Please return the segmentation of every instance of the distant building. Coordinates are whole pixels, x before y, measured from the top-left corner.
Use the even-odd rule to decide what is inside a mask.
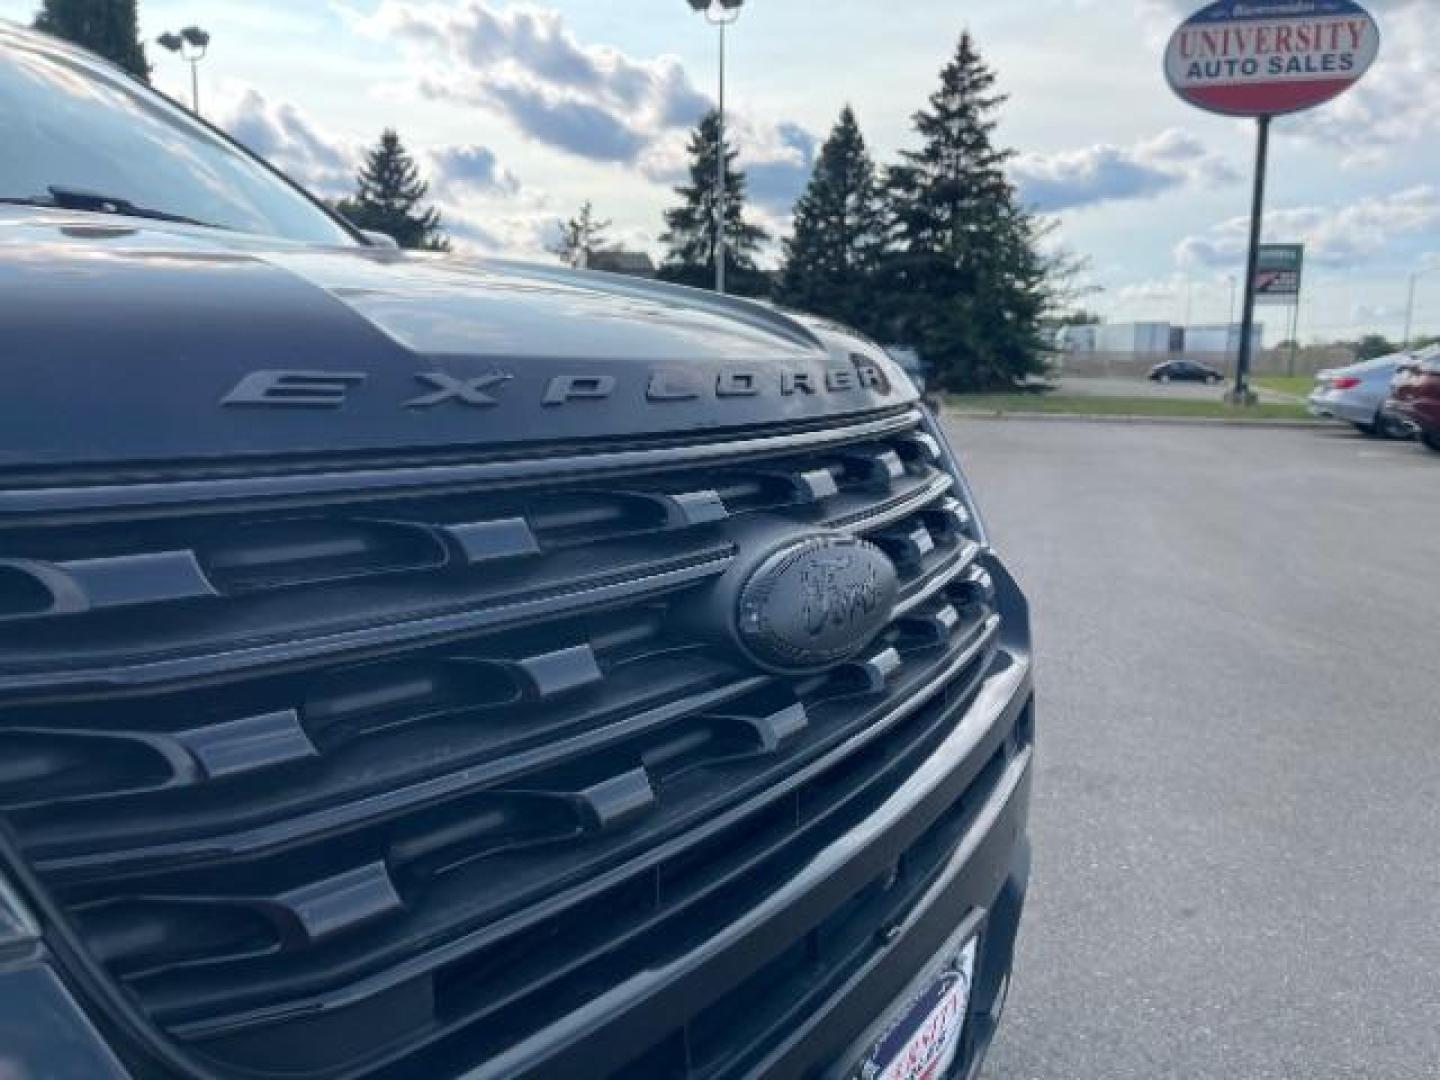
[[[1175,326],[1167,322],[1103,323],[1097,326],[1061,328],[1058,344],[1062,350],[1073,353],[1144,354],[1192,354],[1221,355],[1238,353],[1242,327],[1238,324],[1226,325]],[[1252,336],[1252,348],[1257,352],[1263,347],[1264,325],[1256,323]]]
[[[598,251],[591,253],[588,260],[588,269],[653,279],[656,275],[656,267],[648,253],[621,249]]]
[[[1069,325],[1059,328],[1056,335],[1056,346],[1060,351],[1070,353],[1090,353],[1095,351],[1097,343],[1097,325]]]
[[[1166,322],[1137,322],[1133,323],[1108,323],[1099,325],[1096,329],[1096,351],[1114,353],[1169,353],[1171,344],[1171,325]]]
[[[1182,350],[1188,353],[1237,354],[1243,334],[1241,324],[1220,324],[1184,327]],[[1263,346],[1263,326],[1257,323],[1252,332],[1252,350],[1258,352]]]

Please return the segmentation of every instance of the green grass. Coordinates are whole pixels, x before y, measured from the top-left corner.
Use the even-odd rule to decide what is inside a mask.
[[[1253,380],[1254,384],[1264,388],[1302,398],[1308,396],[1316,383],[1312,376],[1255,376]]]
[[[1310,418],[1301,403],[1265,403],[1243,409],[1232,407],[1219,400],[1185,399],[1154,397],[1097,397],[1034,393],[995,393],[970,395],[951,395],[948,399],[949,408],[959,412],[1004,413],[1031,413],[1128,417],[1165,417],[1276,420],[1302,420]]]

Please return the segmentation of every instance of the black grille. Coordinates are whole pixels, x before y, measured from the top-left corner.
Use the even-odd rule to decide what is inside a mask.
[[[15,847],[94,962],[168,1039],[220,1066],[297,1076],[439,1075],[496,1058],[529,1034],[713,933],[885,798],[950,728],[995,658],[999,629],[994,590],[970,516],[915,412],[790,436],[593,455],[580,482],[540,460],[74,487],[13,489],[0,500],[0,805]],[[808,677],[773,677],[681,629],[675,613],[737,558],[747,522],[762,516],[802,534],[822,527],[863,535],[886,550],[902,574],[902,598],[890,627],[856,660]],[[723,1072],[714,1047],[684,1053],[696,1075]],[[713,1023],[697,1015],[691,1039],[703,1048]]]

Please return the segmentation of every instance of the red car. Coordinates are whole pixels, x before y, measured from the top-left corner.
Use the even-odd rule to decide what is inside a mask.
[[[1385,406],[1385,411],[1417,427],[1421,441],[1431,450],[1440,452],[1440,345],[1417,354],[1411,361],[1399,366],[1391,388],[1391,395]]]

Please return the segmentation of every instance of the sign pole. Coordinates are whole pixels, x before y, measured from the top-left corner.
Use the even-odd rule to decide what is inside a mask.
[[[1265,282],[1259,281],[1271,118],[1292,114],[1330,102],[1355,85],[1375,63],[1380,50],[1380,26],[1358,0],[1289,0],[1261,3],[1251,0],[1211,0],[1177,27],[1164,53],[1164,73],[1172,89],[1190,105],[1229,117],[1255,117],[1258,126],[1255,176],[1241,330],[1234,389],[1226,398],[1241,406],[1255,401],[1248,380],[1254,361],[1255,304],[1260,292],[1268,299],[1298,298],[1303,267],[1303,248],[1298,245],[1276,245],[1289,250],[1292,260],[1272,271],[1267,264]]]
[[[1287,368],[1287,374],[1293,377],[1295,373],[1299,345],[1298,340],[1298,332],[1300,321],[1300,296],[1297,292],[1293,306],[1290,330],[1290,341]]]
[[[1240,340],[1233,400],[1238,404],[1249,403],[1249,374],[1251,367],[1259,249],[1263,222],[1271,116],[1262,115],[1257,118],[1257,148],[1246,277],[1245,283]]]

